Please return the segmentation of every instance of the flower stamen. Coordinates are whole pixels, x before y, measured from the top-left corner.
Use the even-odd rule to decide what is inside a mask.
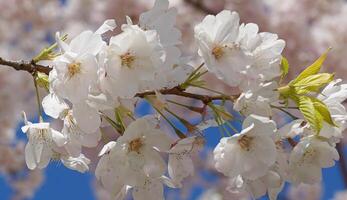
[[[75,76],[75,75],[80,73],[81,71],[81,63],[77,62],[73,62],[73,63],[68,64],[68,74],[69,78],[71,78]]]
[[[214,59],[219,60],[224,54],[225,53],[222,46],[215,46],[212,50],[212,55],[216,58]]]
[[[254,138],[246,135],[243,135],[238,141],[238,143],[242,149],[246,151],[250,151],[252,142]]]
[[[132,54],[128,52],[120,56],[121,60],[121,65],[123,66],[127,66],[125,67],[131,68],[133,63],[135,60],[135,56],[131,55]]]
[[[129,149],[130,153],[132,151],[138,152],[136,153],[140,154],[140,150],[143,145],[143,143],[141,139],[142,138],[137,138],[135,139],[131,141],[130,141],[129,145]]]

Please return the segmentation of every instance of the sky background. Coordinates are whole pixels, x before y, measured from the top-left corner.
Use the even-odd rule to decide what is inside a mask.
[[[42,186],[39,189],[32,200],[74,200],[78,199],[87,200],[96,200],[93,190],[93,182],[94,174],[90,173],[82,174],[65,168],[61,163],[53,162],[45,170],[46,176]],[[322,197],[322,200],[330,200],[336,192],[344,189],[344,185],[342,177],[340,173],[339,162],[334,167],[323,170],[324,189]],[[208,128],[205,135],[207,137],[208,147],[214,147],[218,142],[220,138],[214,136],[220,135],[217,128]],[[0,176],[0,200],[8,200],[12,192],[6,183],[3,176]],[[199,188],[195,188],[191,196],[190,200],[197,200],[203,191]],[[205,177],[213,182],[214,177],[210,177],[206,173]],[[281,200],[285,200],[285,195],[280,195],[278,199]],[[18,137],[23,138],[23,133],[18,132]],[[140,109],[146,113],[145,109]],[[268,198],[261,198],[261,200],[264,200]],[[346,153],[347,149],[345,149]]]
[[[51,162],[49,166],[45,170],[45,178],[41,186],[35,194],[35,196],[30,200],[74,200],[78,199],[85,200],[96,200],[96,199],[93,189],[93,185],[94,173],[86,173],[82,174],[72,170],[67,169],[63,164],[56,162]],[[336,192],[344,190],[344,186],[343,179],[340,172],[340,165],[339,161],[334,167],[323,170],[323,183],[322,200],[331,200]],[[204,131],[207,143],[205,147],[205,150],[213,148],[218,144],[221,137],[221,135],[218,128],[209,128]],[[0,173],[0,200],[9,200],[12,193],[11,189],[7,184],[5,179]],[[135,111],[140,116],[151,114],[155,111],[144,101],[141,102]],[[196,187],[191,191],[190,200],[197,200],[204,191],[202,188]],[[204,171],[199,173],[207,180],[212,181],[216,181],[216,176],[208,172]],[[17,138],[20,140],[27,140],[25,135],[21,132],[20,127],[24,124],[20,123],[17,129]],[[278,200],[285,200],[286,189],[279,195]],[[233,126],[239,130],[241,129],[241,123],[233,123]],[[51,120],[46,116],[44,116],[45,121]],[[176,121],[176,126],[180,128],[184,128],[178,124]],[[267,197],[264,197],[259,200],[267,200]],[[347,148],[345,148],[345,152],[347,153]]]

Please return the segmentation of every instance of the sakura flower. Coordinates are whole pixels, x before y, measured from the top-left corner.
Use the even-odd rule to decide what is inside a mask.
[[[223,80],[227,83],[232,86],[248,85],[248,82],[261,82],[268,81],[280,75],[280,69],[281,53],[286,43],[282,40],[278,40],[277,34],[267,33],[258,33],[258,26],[252,23],[239,25],[239,14],[225,10],[215,16],[211,15],[206,16],[202,22],[195,27],[195,35],[199,48],[199,55],[202,56],[208,69],[215,74],[218,78]]]
[[[101,151],[100,150],[99,156],[102,156],[98,163],[96,168],[95,173],[96,178],[100,181],[101,185],[110,193],[112,197],[117,197],[118,195],[122,196],[123,190],[127,185],[126,179],[129,178],[126,176],[130,174],[129,169],[126,162],[126,149],[122,148],[120,144],[118,146],[116,142],[112,141],[105,145]]]
[[[160,200],[164,200],[164,189],[163,184],[160,178],[153,178],[147,177],[145,180],[144,184],[138,185],[140,186],[135,186],[132,193],[133,197],[134,200],[146,200],[151,199]]]
[[[99,131],[91,132],[86,132],[81,129],[78,124],[74,116],[73,115],[73,110],[68,110],[65,117],[64,118],[64,126],[62,130],[62,134],[66,135],[67,141],[65,147],[68,152],[71,156],[78,156],[81,152],[81,150],[82,146],[89,147],[93,147],[97,146],[98,142],[101,138],[101,135]]]
[[[254,180],[250,180],[244,179],[240,176],[238,176],[230,180],[230,184],[228,188],[231,192],[240,192],[245,191],[249,193],[254,199],[257,199],[263,196],[267,193],[268,193],[269,199],[272,200],[276,200],[279,193],[282,189],[284,185],[283,183],[284,183],[282,179],[279,175],[279,174],[274,171],[269,170],[264,176]]]
[[[46,114],[54,118],[58,118],[58,117],[64,121],[64,125],[62,130],[62,134],[67,138],[67,142],[64,147],[68,152],[71,156],[75,157],[80,155],[82,146],[89,147],[95,147],[100,139],[101,137],[100,133],[98,130],[101,122],[98,113],[89,106],[85,104],[80,103],[74,105],[74,109],[70,109],[69,105],[61,98],[53,93],[49,93],[43,100],[42,103],[44,110]]]
[[[106,56],[104,56],[105,61],[104,70],[104,74],[100,80],[102,89],[115,98],[119,97],[124,98],[132,98],[137,93],[144,90],[145,87],[152,84],[149,83],[154,82],[155,74],[160,67],[162,67],[166,56],[170,57],[169,55],[165,55],[165,52],[159,41],[159,37],[156,31],[150,30],[145,31],[139,28],[137,25],[122,25],[122,33],[111,38],[109,46],[105,51]]]
[[[21,128],[23,132],[27,134],[28,142],[25,148],[25,158],[28,168],[32,170],[36,168],[40,169],[44,168],[48,165],[57,148],[62,146],[66,143],[66,139],[64,135],[57,131],[51,128],[49,123],[39,122],[41,123],[34,123],[28,122],[26,118],[25,113],[23,113],[25,125]]]
[[[339,79],[333,81],[326,86],[322,91],[318,98],[326,104],[330,112],[331,116],[334,120],[338,126],[332,126],[324,122],[320,135],[325,137],[334,139],[335,141],[339,141],[342,137],[342,133],[347,127],[347,112],[345,108],[341,103],[347,99],[347,84],[338,84],[343,80]]]
[[[98,31],[94,33],[91,31],[85,31],[80,34],[71,40],[70,45],[61,40],[58,32],[56,38],[57,42],[62,50],[62,54],[53,60],[53,69],[49,75],[50,86],[55,93],[63,98],[67,99],[73,103],[77,103],[88,98],[89,87],[97,82],[97,76],[98,64],[96,58],[96,56],[106,44],[101,38],[101,34],[105,31],[112,30],[115,26],[114,20],[108,20],[100,27]]]
[[[181,183],[184,178],[194,175],[194,166],[193,162],[191,158],[192,154],[194,153],[201,148],[204,143],[204,142],[203,138],[195,136],[186,138],[180,140],[168,151],[169,155],[168,166],[168,172],[173,182],[175,182],[178,186],[182,187]]]
[[[216,163],[215,166],[217,170],[229,177],[233,178],[239,175],[247,179],[254,180],[266,174],[269,169],[276,161],[276,147],[272,137],[276,130],[276,126],[275,122],[265,117],[254,115],[249,115],[244,121],[242,126],[243,128],[242,132],[229,137],[223,137],[214,150],[214,158]]]
[[[168,151],[171,144],[171,139],[152,122],[153,119],[149,117],[140,118],[130,124],[127,128],[122,136],[118,138],[117,143],[123,146],[123,148],[127,149],[127,158],[131,165],[137,166],[141,166],[141,167],[145,174],[151,177],[160,177],[165,171],[166,164],[158,152],[159,151],[163,152]]]
[[[70,169],[75,170],[81,173],[83,173],[89,170],[89,168],[90,160],[83,154],[78,155],[80,156],[74,157],[64,155],[60,157],[61,161],[64,165],[65,166]]]
[[[322,168],[326,168],[334,166],[335,160],[339,160],[339,155],[336,149],[330,144],[328,142],[314,136],[302,138],[300,142],[296,145],[291,153],[289,167],[290,167],[289,176],[290,181],[295,184],[304,183],[308,184],[312,184],[320,182],[322,177]]]
[[[277,135],[283,139],[289,138],[293,138],[299,135],[302,135],[307,127],[309,125],[302,119],[296,119],[298,120],[294,120],[289,123],[278,129]]]
[[[170,146],[170,140],[167,135],[157,128],[155,124],[149,121],[147,117],[136,120],[129,125],[122,136],[118,138],[117,142],[111,142],[104,146],[100,154],[102,157],[99,162],[96,169],[96,176],[101,182],[104,187],[108,191],[114,196],[120,195],[124,187],[128,186],[132,187],[147,188],[148,181],[160,179],[165,171],[166,165],[163,159],[160,155],[158,151],[168,151]]]
[[[169,8],[169,0],[156,0],[153,8],[146,12],[141,14],[139,18],[139,25],[142,29],[147,30],[156,30],[160,38],[161,43],[165,45],[175,45],[181,43],[180,39],[181,37],[181,33],[175,26],[176,19],[177,15],[177,11],[176,8]]]
[[[267,83],[261,83],[257,85],[242,93],[239,98],[238,98],[234,104],[234,109],[241,112],[242,114],[248,116],[246,115],[254,114],[268,117],[272,116],[271,108],[270,103],[274,102],[279,99],[278,98],[278,93],[273,89],[277,89],[277,84],[274,82],[269,82]]]

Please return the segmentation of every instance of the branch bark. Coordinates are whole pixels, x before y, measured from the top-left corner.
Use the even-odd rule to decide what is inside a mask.
[[[184,89],[179,86],[175,86],[177,87],[166,89],[168,88],[162,89],[159,92],[164,95],[173,95],[194,99],[199,100],[203,103],[207,105],[209,103],[214,100],[231,100],[231,101],[235,100],[238,96],[231,96],[219,95],[213,96],[197,94],[186,92],[185,89]],[[36,72],[40,72],[44,73],[48,75],[52,68],[45,66],[39,65],[32,61],[28,62],[24,61],[12,61],[6,60],[0,57],[0,65],[3,65],[11,67],[16,70],[21,71],[26,71],[30,73],[30,74],[34,74]],[[147,96],[148,95],[155,95],[155,91],[146,91],[148,92],[139,93],[134,96],[136,97],[143,98]]]
[[[206,105],[214,100],[229,100],[233,101],[239,96],[237,95],[234,96],[218,95],[213,96],[205,95],[198,94],[186,92],[185,89],[181,88],[180,86],[176,86],[176,87],[168,89],[163,89],[159,90],[160,93],[164,95],[172,95],[184,97],[194,99],[199,100]],[[155,95],[155,92],[153,91],[149,91],[147,92],[139,93],[134,96],[136,97],[143,98],[146,96],[151,95]]]
[[[26,71],[30,73],[30,74],[34,74],[36,72],[40,72],[44,73],[48,75],[51,70],[49,67],[37,64],[35,62],[31,61],[30,62],[24,61],[12,61],[6,60],[0,57],[0,65],[3,65],[11,67],[16,70],[21,71]]]

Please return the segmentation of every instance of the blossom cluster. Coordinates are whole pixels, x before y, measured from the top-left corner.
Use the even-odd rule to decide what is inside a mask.
[[[326,52],[288,84],[284,84],[283,79],[289,71],[288,61],[281,55],[286,43],[275,34],[260,31],[255,23],[241,24],[238,13],[225,10],[215,15],[207,15],[194,29],[194,36],[198,49],[198,54],[204,63],[198,67],[192,67],[191,59],[183,56],[179,47],[182,43],[181,33],[175,26],[177,10],[169,7],[168,0],[157,0],[152,9],[140,15],[138,24],[134,24],[129,16],[125,19],[128,23],[121,25],[121,32],[105,41],[102,35],[116,29],[116,21],[107,19],[96,31],[87,30],[68,40],[58,32],[56,36],[56,44],[59,48],[59,52],[45,51],[33,60],[52,67],[48,76],[35,74],[35,84],[45,88],[50,92],[39,104],[39,113],[42,109],[51,117],[63,121],[63,127],[60,131],[53,129],[49,122],[30,123],[23,112],[25,124],[22,129],[29,139],[25,149],[25,160],[29,169],[44,169],[51,160],[59,160],[68,168],[82,172],[89,170],[90,160],[83,154],[82,147],[95,148],[102,138],[107,140],[101,129],[110,125],[120,136],[114,141],[108,141],[99,153],[100,158],[95,171],[96,177],[114,199],[124,199],[130,191],[134,199],[164,199],[164,185],[173,188],[181,188],[184,179],[194,174],[194,164],[191,157],[201,149],[205,142],[202,131],[212,126],[222,127],[224,136],[213,151],[215,169],[230,179],[229,190],[233,192],[248,191],[255,199],[266,194],[274,200],[287,181],[296,185],[302,183],[313,184],[321,181],[322,168],[332,167],[340,157],[335,147],[342,137],[342,132],[346,127],[347,113],[342,103],[347,97],[347,84],[342,84],[340,79],[335,80],[332,74],[319,72],[328,52]],[[167,95],[172,95],[200,100],[204,105],[199,112],[202,116],[201,122],[194,125],[169,110]],[[201,78],[207,73],[211,74],[223,83],[240,91],[238,95],[227,94],[207,89],[210,84]],[[148,101],[158,114],[136,118],[134,111],[141,99]],[[234,130],[231,121],[236,117],[226,109],[225,101],[233,102],[233,111],[239,112],[242,121],[242,129],[239,133],[228,131],[227,126]],[[273,117],[275,110],[286,114],[293,120],[280,127]],[[164,111],[176,117],[187,129],[187,134],[183,133],[164,115]],[[215,96],[186,92],[192,88],[204,89],[219,94]],[[197,107],[175,103],[195,112]],[[171,126],[171,131],[165,131],[162,120]],[[289,113],[291,109],[299,110],[299,117]]]

